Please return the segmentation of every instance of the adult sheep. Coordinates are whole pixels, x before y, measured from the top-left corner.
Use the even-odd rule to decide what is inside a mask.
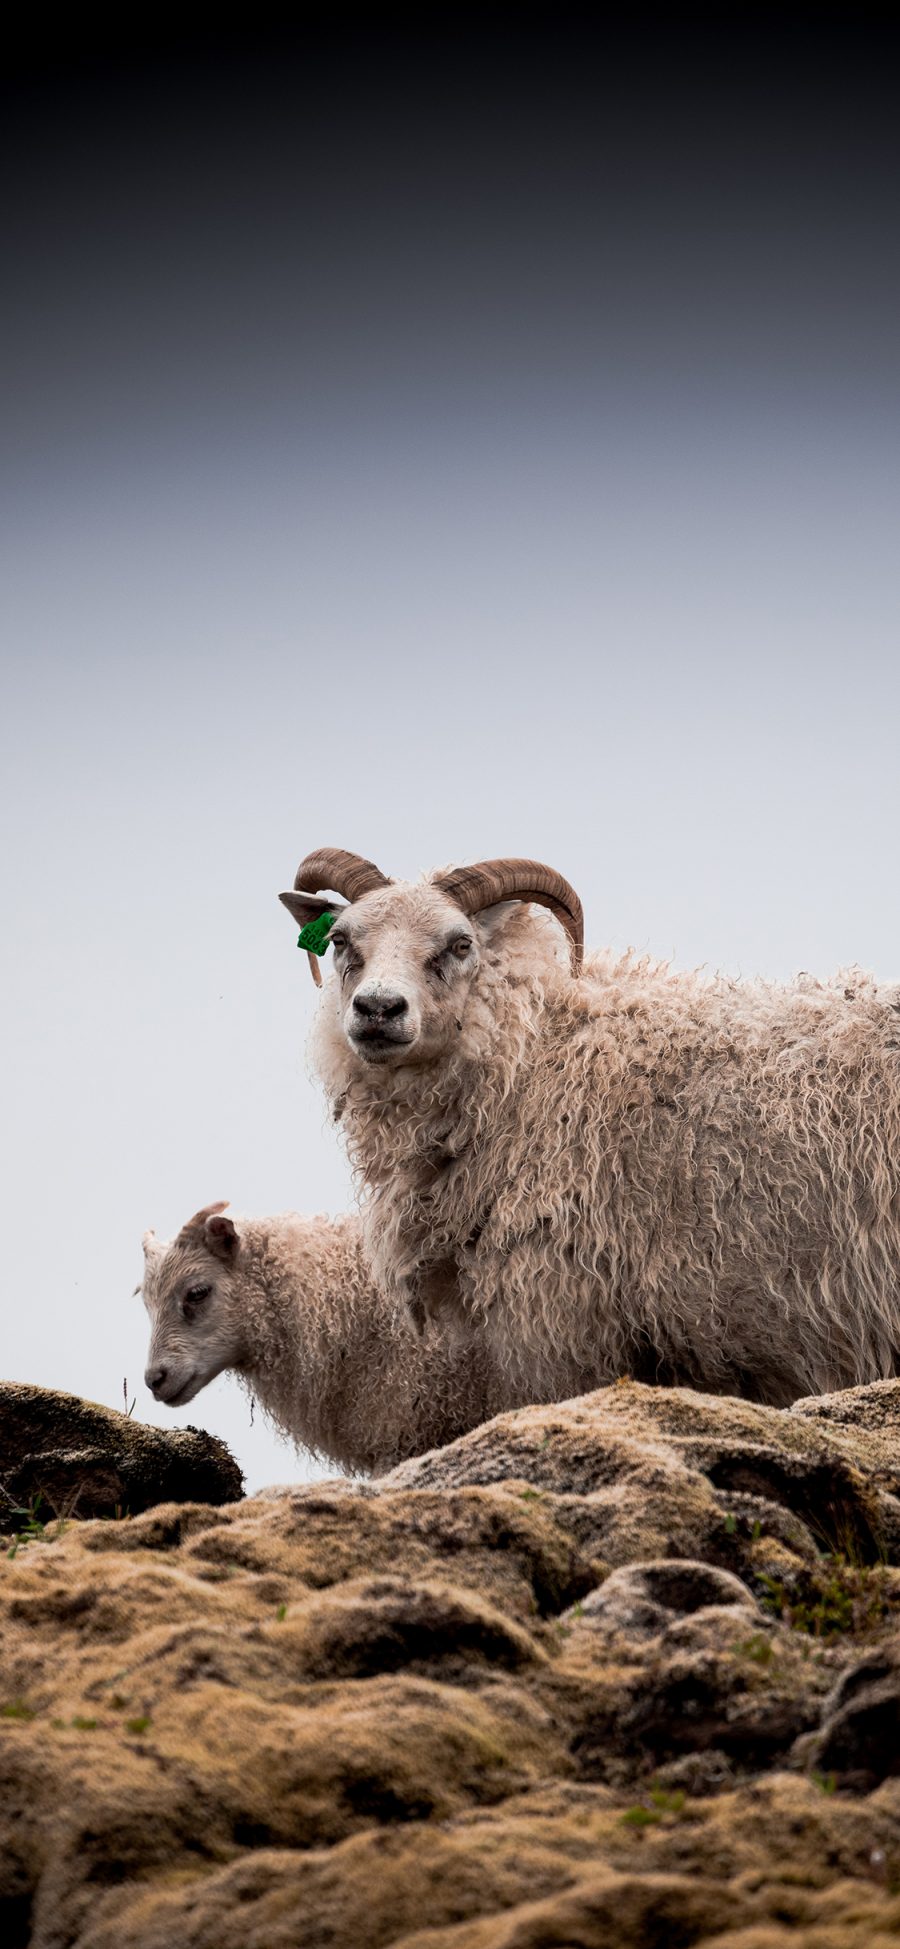
[[[361,1250],[359,1222],[287,1215],[233,1220],[220,1202],[198,1212],[168,1244],[145,1233],[142,1294],[152,1326],[145,1380],[156,1398],[174,1407],[184,1405],[224,1369],[232,1370],[278,1428],[293,1442],[350,1470],[380,1473],[404,1459],[450,1441],[510,1403],[509,1391],[486,1358],[449,1336],[425,1346],[403,1309],[372,1285]]]
[[[855,971],[826,985],[805,978],[791,987],[678,974],[663,964],[600,952],[583,959],[581,902],[561,875],[528,860],[501,860],[435,874],[419,884],[394,883],[361,857],[329,849],[306,857],[284,902],[301,927],[329,912],[336,972],[325,988],[314,1037],[314,1056],[362,1183],[365,1248],[374,1279],[405,1297],[418,1318],[450,1308],[532,1399],[564,1398],[626,1373],[784,1404],[799,1395],[869,1381],[894,1372],[900,1333],[900,995]]]

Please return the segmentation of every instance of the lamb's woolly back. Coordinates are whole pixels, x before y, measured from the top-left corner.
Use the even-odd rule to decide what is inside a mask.
[[[411,1324],[407,1308],[374,1284],[362,1249],[361,1226],[357,1218],[308,1220],[290,1213],[277,1220],[251,1219],[237,1222],[242,1245],[241,1288],[251,1360],[237,1370],[266,1413],[287,1436],[320,1457],[355,1470],[380,1473],[403,1459],[451,1440],[494,1413],[500,1402],[500,1385],[453,1329],[433,1332],[426,1343]]]
[[[480,963],[458,1005],[461,1028],[435,1059],[369,1066],[347,1045],[340,977],[327,986],[314,1034],[314,1058],[341,1123],[362,1190],[366,1251],[376,1280],[416,1304],[448,1306],[491,1346],[512,1384],[536,1398],[558,1398],[627,1373],[746,1393],[775,1403],[894,1372],[900,1338],[900,993],[853,969],[826,983],[803,978],[791,986],[685,974],[652,960],[592,953],[576,981],[560,963],[551,922],[520,907],[481,943]]]

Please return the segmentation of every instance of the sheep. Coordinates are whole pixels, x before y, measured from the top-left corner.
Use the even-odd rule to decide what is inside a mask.
[[[406,1458],[456,1438],[509,1403],[508,1391],[483,1355],[447,1333],[423,1343],[404,1314],[369,1278],[362,1254],[359,1219],[309,1218],[290,1213],[273,1217],[232,1219],[221,1201],[199,1211],[168,1244],[145,1233],[142,1296],[150,1318],[151,1336],[145,1380],[157,1400],[182,1407],[223,1370],[232,1369],[278,1429],[290,1440],[350,1471],[380,1474]]]
[[[406,1299],[416,1321],[453,1316],[531,1400],[563,1399],[626,1375],[786,1405],[794,1398],[892,1375],[900,1337],[900,991],[853,969],[827,984],[803,977],[790,986],[678,973],[662,962],[599,951],[583,959],[581,902],[562,876],[531,861],[499,860],[396,884],[359,856],[331,850],[308,855],[283,901],[301,926],[329,913],[334,965],[317,1013],[312,1052],[361,1184],[365,1255],[374,1281]]]

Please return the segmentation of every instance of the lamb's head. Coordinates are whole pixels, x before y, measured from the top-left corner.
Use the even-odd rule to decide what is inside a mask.
[[[329,911],[335,915],[329,938],[335,954],[336,999],[343,1035],[354,1056],[367,1064],[407,1065],[433,1062],[453,1047],[462,1029],[467,1005],[486,954],[501,939],[520,903],[536,902],[550,910],[567,930],[575,973],[580,967],[583,943],[582,908],[575,891],[558,873],[531,860],[501,859],[440,873],[417,885],[389,881],[371,862],[333,848],[310,854],[299,867],[293,890],[279,896],[301,928]],[[349,904],[320,896],[323,888],[334,888]]]
[[[245,1354],[245,1338],[237,1285],[238,1233],[232,1220],[224,1216],[225,1204],[217,1203],[197,1213],[170,1243],[163,1243],[151,1232],[144,1234],[145,1271],[140,1290],[152,1325],[145,1380],[156,1399],[176,1408],[184,1405],[223,1370],[240,1364]]]

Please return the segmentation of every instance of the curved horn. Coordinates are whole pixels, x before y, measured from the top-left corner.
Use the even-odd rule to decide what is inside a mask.
[[[550,910],[565,928],[570,943],[574,974],[580,973],[583,955],[583,909],[579,898],[570,884],[556,871],[534,860],[512,858],[491,860],[453,870],[439,877],[434,883],[470,916],[493,904],[514,899],[542,904]]]
[[[391,882],[372,862],[354,853],[339,848],[325,848],[307,855],[298,869],[294,883],[294,890],[299,892],[318,893],[325,888],[341,894],[351,904],[368,892],[389,886]]]

